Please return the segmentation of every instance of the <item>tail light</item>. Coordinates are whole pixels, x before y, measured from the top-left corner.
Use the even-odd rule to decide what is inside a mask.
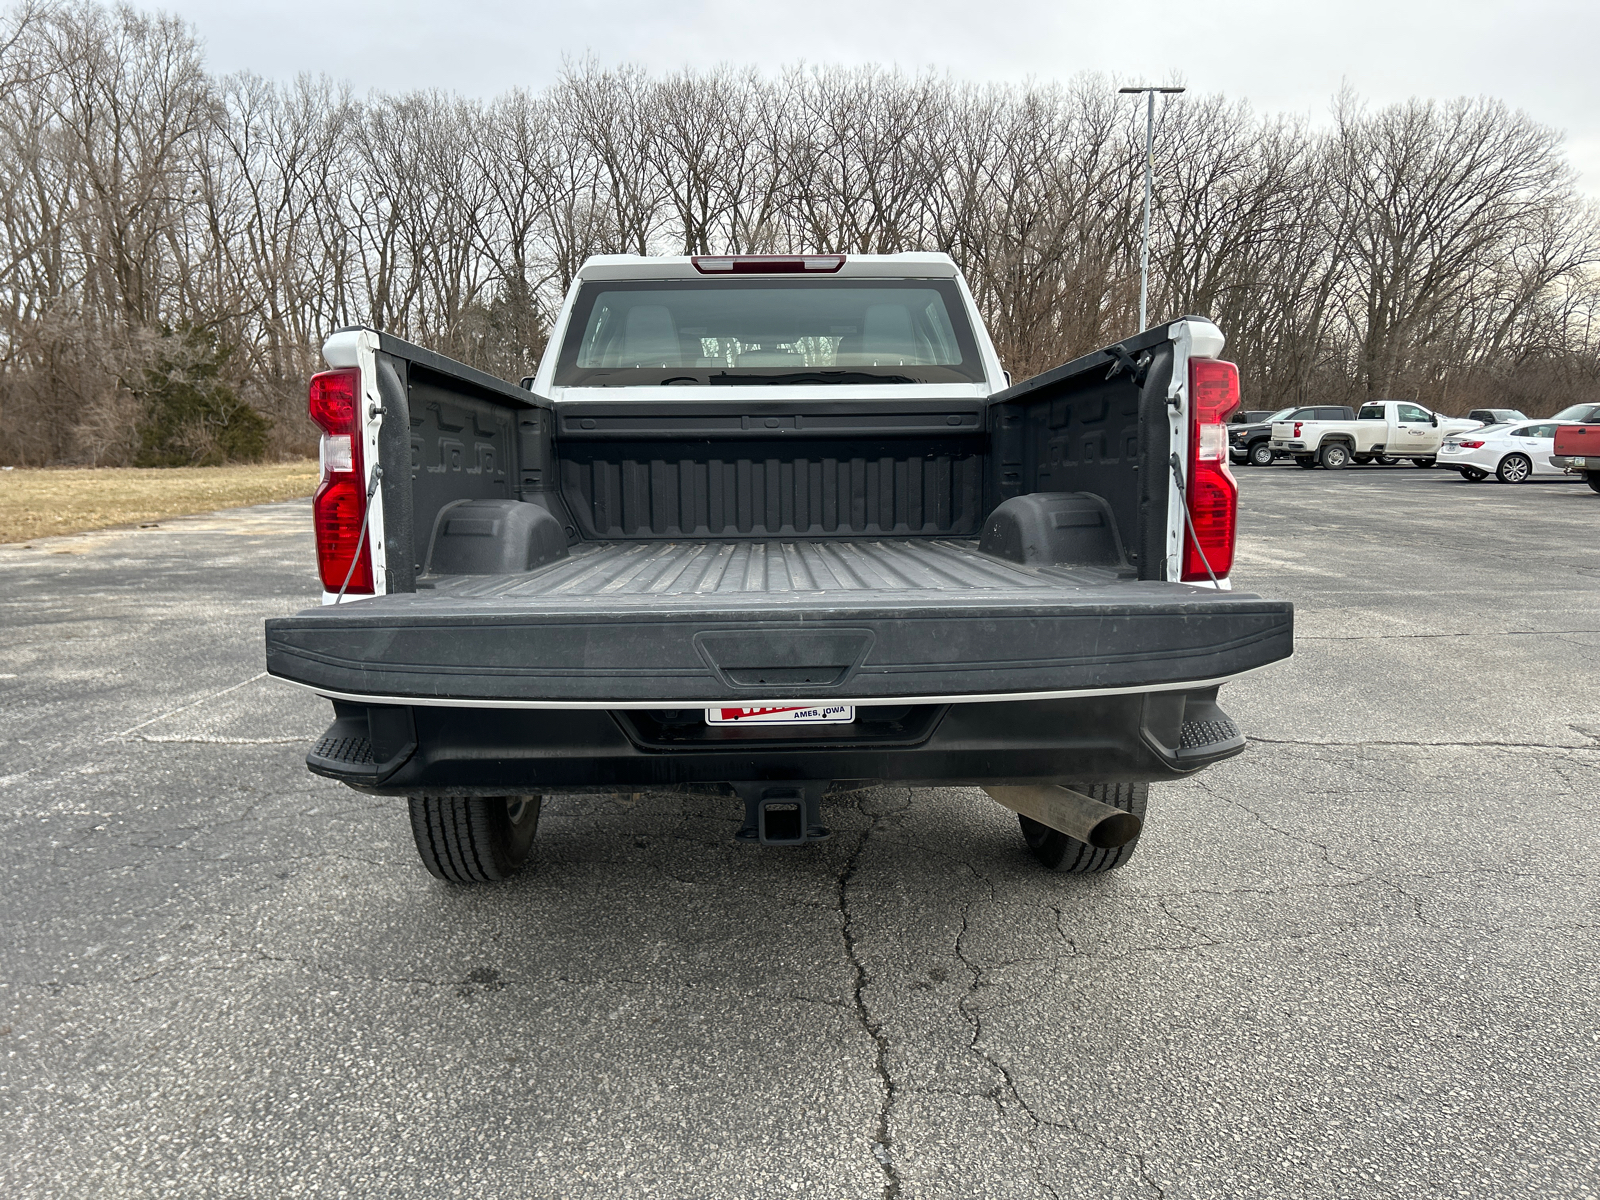
[[[736,274],[834,273],[842,269],[847,257],[841,254],[821,254],[794,256],[760,255],[736,256],[693,256],[690,261],[699,273]]]
[[[1239,404],[1239,379],[1235,363],[1199,358],[1189,360],[1190,458],[1186,499],[1193,524],[1193,535],[1184,538],[1182,580],[1199,581],[1225,577],[1231,570],[1235,549],[1237,518],[1237,484],[1228,467],[1225,422]]]
[[[1467,449],[1475,449],[1482,448],[1486,442],[1479,440],[1462,440],[1457,443],[1459,447]]]
[[[1302,427],[1302,422],[1294,422],[1292,436],[1298,439],[1301,435]]]
[[[325,591],[370,594],[374,590],[370,548],[364,536],[366,513],[365,473],[360,420],[360,372],[350,367],[321,373],[311,379],[309,391],[309,410],[312,420],[322,429],[321,448],[322,479],[313,497],[313,515],[319,574]]]

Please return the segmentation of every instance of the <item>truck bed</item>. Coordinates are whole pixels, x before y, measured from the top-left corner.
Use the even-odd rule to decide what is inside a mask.
[[[1288,603],[1180,584],[1123,578],[1114,570],[1089,567],[1025,566],[982,553],[975,541],[935,539],[829,541],[623,541],[579,544],[567,557],[534,571],[510,576],[441,576],[419,582],[419,590],[315,609],[267,623],[267,656],[270,673],[330,695],[423,704],[473,703],[520,707],[670,708],[709,703],[956,701],[992,698],[1202,685],[1282,659],[1292,651],[1292,609]]]

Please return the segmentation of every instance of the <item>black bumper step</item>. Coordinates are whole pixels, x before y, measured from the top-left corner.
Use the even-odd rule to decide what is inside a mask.
[[[1231,719],[1225,718],[1219,720],[1185,721],[1181,729],[1180,750],[1200,750],[1231,741],[1241,737],[1240,731]]]
[[[338,731],[340,727],[336,722],[311,751],[309,757],[319,760],[335,769],[340,768],[362,772],[376,770],[376,761],[369,738],[365,736],[342,736]]]
[[[375,763],[339,762],[313,754],[306,761],[312,771],[379,794],[502,795],[592,788],[645,789],[691,784],[735,784],[751,800],[796,799],[771,792],[775,788],[800,788],[805,803],[804,840],[822,836],[806,781],[884,781],[937,784],[1147,781],[1178,778],[1243,750],[1243,737],[1185,746],[1199,725],[1233,725],[1216,705],[1217,688],[1041,701],[959,704],[929,709],[902,732],[818,730],[809,737],[685,740],[667,747],[630,713],[599,710],[476,709],[432,706],[396,707],[335,702],[338,718],[323,741],[349,739],[359,728],[370,727]],[[763,829],[759,804],[748,811],[746,825],[760,841],[795,841],[793,829]]]

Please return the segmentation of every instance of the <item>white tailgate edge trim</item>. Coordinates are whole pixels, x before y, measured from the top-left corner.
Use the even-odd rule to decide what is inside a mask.
[[[761,702],[808,707],[845,704],[863,707],[932,704],[1008,702],[1107,696],[1153,692],[1197,690],[1225,684],[1279,665],[1275,662],[1229,675],[1207,679],[1102,689],[1076,689],[1030,692],[888,697],[859,699],[841,695],[822,699],[760,698]],[[717,700],[583,701],[526,701],[429,698],[349,693],[329,690],[273,675],[278,681],[309,690],[326,699],[368,704],[495,709],[618,710],[688,709],[730,706],[757,702],[756,697]]]

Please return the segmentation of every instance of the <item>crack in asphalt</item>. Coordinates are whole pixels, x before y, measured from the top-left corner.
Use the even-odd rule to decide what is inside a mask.
[[[1409,902],[1413,910],[1415,918],[1419,923],[1425,926],[1431,926],[1423,911],[1423,899],[1396,883],[1391,882],[1387,885]]]
[[[1362,879],[1370,878],[1370,873],[1363,872],[1335,861],[1331,846],[1273,824],[1262,815],[1231,796],[1223,794],[1202,779],[1195,779],[1195,784],[1222,802],[1237,808],[1250,816],[1263,827],[1293,842],[1313,847],[1319,851],[1325,864],[1337,870]]]
[[[1117,1146],[1087,1130],[1068,1114],[1065,1122],[1042,1117],[1023,1097],[1009,1068],[998,1058],[980,1044],[983,1036],[983,1017],[970,1003],[982,988],[989,986],[984,980],[985,968],[970,959],[963,943],[970,930],[970,913],[979,900],[975,897],[962,906],[961,925],[953,946],[954,956],[972,977],[966,993],[958,1003],[958,1010],[972,1028],[968,1049],[990,1067],[1001,1079],[1003,1086],[975,1098],[987,1099],[1004,1115],[1007,1109],[1001,1098],[1003,1091],[1036,1128],[1050,1128],[1071,1133],[1109,1153],[1136,1165],[1140,1181],[1162,1199],[1166,1191],[1150,1176],[1145,1155],[1140,1151]],[[1082,956],[1074,940],[1066,935],[1061,924],[1063,912],[1053,904],[1058,935],[1069,949],[1068,958]],[[993,881],[969,866],[968,870],[985,887],[990,903],[997,903]],[[1036,1170],[1031,1173],[1035,1181],[1053,1196],[1060,1195]]]
[[[1558,776],[1566,787],[1566,793],[1555,800],[1564,811],[1573,811],[1564,801],[1570,797],[1575,799],[1580,797],[1585,793],[1568,773],[1569,765],[1562,762],[1558,756],[1546,764],[1549,769]],[[1580,806],[1582,811],[1587,812],[1588,806]]]
[[[851,850],[839,879],[837,905],[841,920],[841,937],[847,961],[854,973],[853,1000],[857,1020],[874,1044],[874,1069],[883,1091],[871,1153],[885,1175],[881,1200],[897,1200],[901,1193],[901,1180],[892,1158],[890,1125],[891,1111],[896,1098],[897,1086],[887,1066],[887,1040],[880,1023],[873,1021],[866,1004],[864,993],[868,982],[867,972],[858,952],[848,892],[863,850],[871,835],[880,828],[881,815],[873,814],[869,825]]]

